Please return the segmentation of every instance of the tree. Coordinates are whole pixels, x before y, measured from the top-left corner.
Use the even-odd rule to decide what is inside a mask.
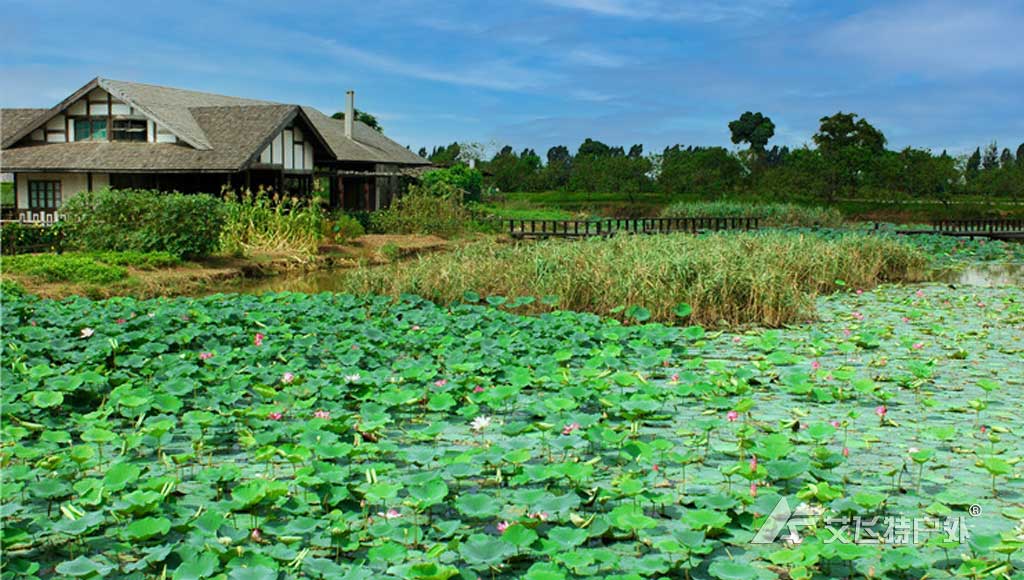
[[[612,150],[609,146],[599,141],[593,140],[591,138],[587,138],[580,146],[577,153],[577,158],[586,156],[597,157],[605,157],[610,155]]]
[[[1004,148],[1001,154],[1000,159],[1000,166],[1003,168],[1010,168],[1014,163],[1014,158],[1012,152],[1008,148]]]
[[[547,164],[544,171],[543,187],[551,189],[562,188],[568,184],[570,178],[572,166],[572,156],[567,147],[561,145],[550,148],[547,153]]]
[[[1018,148],[1016,154],[1016,164],[1020,167],[1024,168],[1024,142]]]
[[[436,147],[429,157],[430,163],[444,167],[453,165],[458,159],[461,153],[461,146],[457,143],[453,143],[447,146]]]
[[[864,119],[858,119],[856,114],[839,112],[834,115],[821,118],[819,132],[812,137],[825,161],[827,186],[824,192],[828,201],[834,200],[836,195],[844,191],[855,192],[874,162],[884,155],[886,139],[883,134]]]
[[[376,131],[383,133],[383,128],[375,116],[369,113],[356,109],[355,110],[355,118],[356,120],[365,124]],[[345,112],[337,112],[332,115],[332,118],[339,120],[344,120],[345,116]]]
[[[834,115],[821,118],[819,132],[813,136],[814,143],[825,153],[851,147],[863,148],[873,153],[879,153],[884,150],[886,139],[883,133],[874,127],[863,118],[856,120],[858,115],[851,113],[845,114],[840,111]]]
[[[421,157],[425,159],[428,157],[428,153],[426,148],[425,147],[421,147],[418,152],[417,154]]]
[[[627,156],[632,159],[637,159],[643,156],[643,144],[633,144],[630,149]]]
[[[982,169],[987,171],[999,168],[998,155],[998,148],[996,142],[992,141],[985,149],[982,155]]]
[[[740,118],[728,124],[731,134],[731,139],[734,144],[748,143],[751,151],[757,154],[758,158],[763,157],[767,143],[774,136],[775,126],[771,119],[759,112],[755,113],[748,111],[740,115]]]
[[[976,148],[974,152],[967,158],[965,165],[965,178],[969,181],[973,180],[979,174],[981,165],[981,155],[980,148]]]

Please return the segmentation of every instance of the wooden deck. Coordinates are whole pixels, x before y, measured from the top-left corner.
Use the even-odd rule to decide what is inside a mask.
[[[896,234],[911,235],[939,235],[959,237],[996,239],[1001,240],[1024,240],[1024,219],[978,219],[974,220],[943,220],[932,223],[931,229],[908,229],[896,230]],[[874,228],[878,229],[880,225],[876,223]]]
[[[709,217],[707,218],[612,218],[597,220],[561,220],[507,219],[508,233],[514,238],[566,238],[605,237],[620,234],[698,233],[708,231],[735,230],[755,230],[759,228],[759,219],[750,217]]]

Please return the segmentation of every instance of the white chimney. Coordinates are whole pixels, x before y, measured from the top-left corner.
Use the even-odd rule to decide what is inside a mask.
[[[351,140],[353,133],[353,125],[355,116],[354,99],[354,91],[349,89],[346,93],[346,105],[344,123],[345,136]]]

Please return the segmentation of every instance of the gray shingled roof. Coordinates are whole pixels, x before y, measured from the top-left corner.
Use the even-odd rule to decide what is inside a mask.
[[[175,171],[239,171],[255,159],[273,134],[281,128],[281,119],[301,113],[323,139],[335,158],[340,160],[412,165],[422,165],[430,163],[361,122],[354,122],[353,138],[344,137],[344,122],[333,119],[311,107],[292,105],[137,83],[96,78],[53,109],[3,109],[2,137],[4,166],[12,170]],[[7,148],[95,87],[100,87],[149,116],[191,146],[142,143],[53,143]]]

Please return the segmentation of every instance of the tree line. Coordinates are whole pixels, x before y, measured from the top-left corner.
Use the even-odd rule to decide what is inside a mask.
[[[547,191],[618,192],[630,197],[640,192],[693,193],[711,197],[745,193],[781,198],[798,197],[820,197],[826,200],[863,196],[947,199],[964,194],[1019,198],[1024,196],[1024,142],[1014,152],[993,142],[967,155],[956,156],[913,147],[890,151],[884,133],[856,114],[840,112],[820,119],[820,125],[810,144],[795,149],[768,145],[775,132],[775,124],[765,115],[748,111],[729,124],[732,143],[746,147],[735,152],[721,146],[672,146],[648,155],[639,143],[627,149],[587,138],[573,154],[565,145],[551,147],[543,158],[530,147],[518,152],[508,145],[486,159],[480,144],[458,143],[418,151],[420,155],[443,167],[474,160],[484,174],[486,186],[502,191]]]

